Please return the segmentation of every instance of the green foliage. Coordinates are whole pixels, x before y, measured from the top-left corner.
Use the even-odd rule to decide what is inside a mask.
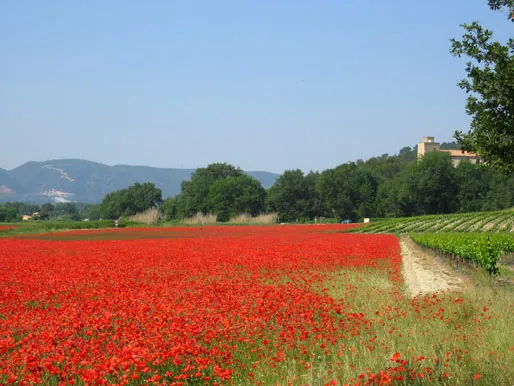
[[[46,203],[41,205],[39,220],[49,220],[52,216],[54,212],[54,206],[50,203]]]
[[[460,146],[457,142],[453,141],[454,142],[444,142],[440,144],[440,149],[443,150],[460,150]]]
[[[35,212],[38,212],[40,209],[39,205],[32,204],[21,202],[8,202],[3,205],[8,208],[13,208],[15,209],[18,216],[25,215],[31,215]]]
[[[320,196],[316,186],[320,175],[316,173],[310,173],[306,177],[300,169],[286,171],[280,176],[272,187],[268,192],[268,199],[267,206],[270,211],[278,212],[280,221],[291,222],[301,218],[312,218],[321,212],[320,203]]]
[[[170,198],[165,201],[161,208],[167,220],[190,217],[198,213],[206,214],[211,213],[216,214],[219,221],[227,221],[232,217],[244,213],[254,216],[264,211],[266,192],[258,180],[246,174],[240,169],[226,163],[213,163],[204,168],[197,169],[193,174],[190,181],[183,181],[182,186],[182,192],[175,198]]]
[[[416,163],[416,173],[417,181],[414,192],[410,194],[416,194],[419,201],[416,213],[429,214],[451,213],[455,210],[456,196],[458,188],[455,182],[455,171],[448,153],[440,152],[433,152],[425,155],[422,162]]]
[[[455,170],[451,162],[449,154],[445,153],[434,152],[426,154],[422,160],[410,163],[398,174],[378,187],[377,195],[376,214],[386,217],[408,216],[424,214],[450,213],[455,211],[458,188],[455,179]]]
[[[81,211],[80,216],[83,219],[95,220],[99,220],[101,218],[101,214],[100,205],[96,204],[90,204],[86,206],[85,206],[83,210]]]
[[[503,10],[507,12],[508,18],[509,20],[514,21],[514,0],[488,0],[488,4],[491,9],[494,10]]]
[[[399,156],[390,156],[386,155],[355,163],[347,163],[320,173],[314,173],[304,176],[301,170],[286,171],[268,191],[267,209],[277,211],[281,221],[291,222],[302,219],[311,221],[316,217],[330,217],[361,222],[364,217],[391,217],[395,218],[428,214],[446,214],[458,212],[501,210],[514,206],[514,174],[505,174],[463,161],[455,168],[448,153],[442,152],[427,153],[421,160],[417,160],[416,154],[409,146],[401,150]],[[446,143],[445,148],[452,149],[458,147],[457,143]],[[408,161],[413,155],[416,161]]]
[[[469,95],[467,100],[466,111],[472,118],[471,125],[468,134],[461,131],[455,131],[455,138],[461,143],[464,150],[476,152],[487,164],[506,172],[514,172],[514,39],[510,39],[504,44],[492,40],[493,32],[484,28],[477,22],[462,25],[465,31],[462,40],[451,39],[451,53],[455,56],[468,58],[466,69],[467,78],[459,82],[459,87]],[[514,5],[512,0],[489,0],[490,9],[497,10],[503,9],[507,10],[509,19],[514,20]]]
[[[118,218],[121,216],[130,216],[144,211],[150,208],[159,206],[162,202],[162,191],[152,183],[147,182],[142,184],[136,183],[128,188],[112,192],[105,196],[100,206],[100,212],[103,218],[113,219]]]
[[[479,211],[486,206],[487,194],[490,188],[491,180],[491,174],[485,168],[478,168],[473,164],[466,160],[465,161],[461,161],[455,170],[455,181],[458,187],[458,191],[456,196],[458,212],[468,212]],[[489,210],[504,209],[502,208],[489,208]]]
[[[385,181],[378,186],[376,201],[376,216],[385,217],[393,217],[391,218],[402,217],[404,214],[404,202],[400,201],[400,176],[395,176]]]
[[[59,203],[54,206],[52,213],[52,218],[56,219],[65,220],[70,220],[77,221],[81,219],[77,208],[74,203]]]
[[[163,213],[166,220],[169,221],[177,219],[178,213],[178,198],[176,197],[170,197],[166,199],[165,199],[162,204],[160,208]]]
[[[24,215],[31,215],[33,220],[71,220],[75,221],[81,219],[78,208],[81,204],[73,203],[58,203],[54,205],[50,203],[45,203],[41,205],[24,203],[22,202],[8,202],[4,204],[0,204],[0,221],[15,221],[19,219]],[[8,215],[3,214],[1,213],[8,213]]]
[[[208,213],[210,209],[207,199],[211,185],[219,180],[241,176],[245,173],[240,169],[226,163],[216,163],[208,165],[206,168],[199,168],[191,175],[191,181],[183,181],[181,193],[177,197],[177,215],[182,218],[191,216],[199,212],[204,213]]]
[[[259,181],[247,175],[244,174],[239,176],[218,179],[210,185],[208,194],[205,201],[207,205],[207,212],[216,213],[219,221],[227,221],[232,217],[236,216],[242,213],[247,213],[253,216],[260,214],[264,209],[266,192]]]
[[[370,217],[374,215],[376,211],[376,199],[378,187],[381,179],[379,172],[365,163],[358,162],[357,164],[353,163],[344,164],[332,169],[327,170],[322,173],[319,180],[319,189],[324,216],[335,217],[342,219],[348,219],[355,221],[364,217]]]
[[[490,179],[489,188],[486,194],[486,198],[482,207],[482,210],[499,210],[512,207],[514,202],[514,178],[509,178],[507,179],[497,173],[493,173]]]
[[[468,264],[477,264],[486,269],[489,274],[498,274],[498,268],[497,264],[499,258],[502,254],[514,252],[514,235],[510,233],[497,234],[481,233],[469,233],[465,234],[445,233],[424,233],[422,234],[411,234],[411,238],[416,242],[428,248],[440,251],[452,257],[461,259]]]
[[[17,212],[15,208],[14,207],[10,207],[4,204],[0,204],[0,222],[13,222],[17,220],[18,218]]]

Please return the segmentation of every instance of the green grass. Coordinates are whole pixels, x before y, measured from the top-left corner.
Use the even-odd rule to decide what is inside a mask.
[[[412,233],[421,233],[427,231],[435,233],[444,232],[507,232],[514,229],[514,210],[510,209],[501,211],[465,213],[438,215],[430,215],[401,218],[382,219],[379,221],[369,223],[355,229],[349,230],[349,232],[360,233],[390,233],[398,235]]]
[[[0,223],[0,226],[11,226],[14,228],[3,230],[0,229],[0,237],[5,236],[12,236],[24,234],[33,234],[53,232],[67,230],[93,229],[108,228],[114,227],[114,220],[80,221],[70,221],[30,221],[11,223]],[[129,226],[134,224],[121,222],[119,226],[124,227]]]

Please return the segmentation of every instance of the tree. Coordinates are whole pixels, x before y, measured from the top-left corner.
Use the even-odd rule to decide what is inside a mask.
[[[485,200],[481,210],[486,211],[500,210],[510,208],[514,205],[514,174],[507,177],[497,172],[493,174],[490,182]]]
[[[425,154],[421,162],[417,164],[418,170],[417,192],[418,198],[418,214],[436,214],[451,213],[455,211],[456,203],[457,187],[454,168],[449,154],[442,152],[433,152]]]
[[[50,203],[45,203],[41,205],[41,208],[39,218],[41,220],[46,220],[50,219],[53,215],[54,207],[55,206]]]
[[[54,216],[60,219],[65,220],[80,220],[80,216],[77,208],[75,204],[70,202],[66,203],[59,203],[54,206],[53,212]]]
[[[166,220],[170,220],[177,219],[178,211],[178,197],[167,197],[163,202],[161,206],[161,209],[163,213]]]
[[[316,208],[320,206],[320,200],[316,185],[319,177],[319,174],[311,173],[305,177],[303,173],[300,169],[286,171],[280,176],[269,190],[268,195],[268,209],[278,212],[281,221],[287,222],[311,218],[316,215]]]
[[[458,83],[459,87],[469,94],[466,105],[466,111],[472,118],[470,129],[467,134],[457,130],[454,136],[462,146],[463,150],[475,152],[489,165],[505,172],[514,171],[514,39],[509,39],[505,45],[492,40],[493,32],[484,28],[477,22],[461,25],[466,30],[461,41],[451,39],[451,53],[455,56],[469,58],[466,68],[467,78]],[[509,20],[514,21],[514,0],[489,0],[489,7],[493,10],[507,10]]]
[[[188,217],[198,212],[205,213],[209,211],[208,205],[206,201],[211,185],[217,181],[232,177],[238,177],[244,174],[242,170],[226,163],[213,163],[204,168],[199,168],[191,175],[191,181],[182,181],[181,192],[177,197],[177,212],[180,217]]]
[[[197,169],[191,176],[191,181],[182,181],[181,193],[174,198],[167,199],[163,204],[162,209],[167,219],[190,217],[196,213],[216,213],[219,221],[227,221],[233,216],[245,213],[254,216],[264,211],[266,192],[258,180],[245,174],[240,168],[224,163],[213,163],[204,168]]]
[[[162,193],[160,189],[155,187],[153,183],[147,182],[142,184],[136,183],[128,188],[112,192],[105,196],[100,205],[100,210],[102,217],[110,219],[115,219],[123,215],[126,216],[130,216],[144,211],[150,208],[158,207],[162,202]]]
[[[312,220],[314,217],[322,215],[322,204],[320,195],[319,190],[319,185],[320,173],[311,171],[309,174],[305,175],[304,180],[306,194],[304,211],[303,216]]]
[[[396,176],[386,180],[378,187],[376,199],[376,205],[377,215],[380,217],[400,217],[404,215],[402,203],[399,198],[400,180],[401,182],[400,176]]]
[[[6,205],[0,204],[0,222],[12,222],[17,220],[17,213],[16,208]]]
[[[378,183],[370,171],[365,170],[358,170],[356,174],[357,183],[359,188],[358,193],[358,198],[357,219],[362,220],[367,217],[371,217],[376,215],[376,199],[378,187]]]
[[[420,162],[412,162],[398,175],[397,181],[397,185],[393,191],[398,195],[394,198],[396,199],[390,198],[390,203],[398,206],[400,217],[424,213],[420,209],[421,205],[420,201],[421,197],[418,184],[421,176]]]
[[[509,20],[514,21],[514,0],[490,0],[488,1],[489,7],[493,10],[503,10],[507,12],[508,18]]]
[[[127,194],[129,202],[127,204],[126,215],[131,215],[142,212],[150,208],[155,208],[159,206],[162,202],[162,193],[161,189],[155,187],[154,183],[147,182],[142,184],[136,183],[127,189]]]
[[[417,157],[417,149],[412,149],[412,148],[408,146],[403,148],[399,151],[398,157],[405,161],[410,162],[415,161]]]
[[[31,215],[35,212],[39,212],[40,210],[40,206],[35,204],[30,204],[22,202],[9,202],[5,203],[6,207],[13,208],[16,210],[17,215],[21,216],[22,215]]]
[[[355,178],[357,165],[353,163],[339,165],[339,166],[333,169],[324,170],[321,174],[319,184],[319,189],[322,203],[324,210],[324,215],[346,219],[356,220],[358,215],[357,211],[359,196],[359,187]]]
[[[456,208],[457,185],[454,168],[448,153],[431,152],[426,154],[421,160],[409,164],[394,177],[383,182],[377,189],[376,203],[378,215],[389,217],[399,217],[426,214],[452,213]]]
[[[455,169],[457,187],[458,191],[457,196],[457,212],[473,212],[480,211],[485,202],[490,183],[492,170],[487,170],[472,163],[463,159]]]
[[[265,191],[258,180],[245,174],[235,177],[230,177],[217,180],[210,185],[206,201],[208,212],[216,213],[219,221],[226,221],[235,216],[245,213],[249,214],[253,216],[260,214],[265,208]]]
[[[97,220],[101,219],[100,205],[98,204],[90,204],[86,206],[83,209],[80,214],[82,219]]]

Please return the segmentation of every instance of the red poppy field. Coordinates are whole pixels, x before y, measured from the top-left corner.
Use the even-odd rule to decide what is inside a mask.
[[[404,294],[399,241],[395,236],[346,234],[343,225],[312,226],[169,228],[61,232],[40,237],[0,238],[0,384],[243,384],[281,385],[404,384],[504,384],[513,375],[507,364],[513,359],[514,343],[510,333],[514,309],[493,303],[494,294],[479,296],[456,293],[443,293],[411,298]]]

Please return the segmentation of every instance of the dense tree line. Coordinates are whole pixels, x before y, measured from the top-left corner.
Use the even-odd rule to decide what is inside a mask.
[[[268,198],[271,208],[277,210],[284,221],[292,221],[298,218],[311,219],[315,216],[322,216],[361,221],[365,217],[398,217],[428,214],[497,210],[514,206],[514,174],[508,175],[464,161],[454,167],[448,153],[440,152],[429,153],[420,161],[405,161],[407,152],[398,156],[371,159],[366,162],[348,163],[320,173],[310,173],[304,176],[299,170],[285,172],[270,190]]]
[[[190,181],[183,181],[180,195],[162,200],[162,192],[151,183],[135,184],[128,188],[107,194],[100,205],[88,205],[69,203],[36,205],[20,203],[7,203],[0,206],[0,221],[12,221],[24,214],[38,213],[37,219],[114,219],[135,214],[150,208],[159,208],[166,219],[182,219],[200,213],[216,213],[220,222],[243,213],[254,216],[262,213],[277,212],[281,222],[309,221],[321,217],[361,221],[366,217],[405,217],[414,215],[496,210],[514,207],[514,174],[503,174],[493,169],[463,161],[455,167],[448,153],[442,152],[428,153],[418,161],[416,150],[406,146],[395,156],[384,155],[364,161],[350,162],[322,172],[312,172],[305,174],[300,170],[286,170],[267,191],[261,186],[260,182],[244,173],[241,169],[225,163],[216,163],[196,170]],[[442,144],[442,148],[455,148],[456,144]]]
[[[240,213],[257,214],[263,212],[277,211],[282,222],[308,221],[318,217],[326,217],[359,221],[366,217],[398,217],[418,215],[476,211],[497,210],[514,206],[514,174],[502,174],[495,170],[463,161],[455,167],[448,153],[436,152],[426,154],[423,159],[417,160],[416,150],[406,146],[395,156],[384,155],[364,161],[350,162],[322,172],[312,172],[305,174],[300,170],[289,170],[283,173],[268,191],[264,191],[258,182],[231,165],[223,164],[214,164],[198,170],[190,181],[184,181],[181,192],[177,197],[165,199],[161,210],[168,219],[180,219],[198,213],[217,213],[221,222]],[[442,144],[443,149],[456,149],[456,143]]]
[[[23,215],[31,216],[32,220],[77,220],[86,219],[95,220],[100,218],[99,210],[99,205],[75,203],[59,203],[53,204],[49,203],[45,203],[41,205],[21,202],[7,202],[0,205],[0,222],[5,222],[20,221]]]

